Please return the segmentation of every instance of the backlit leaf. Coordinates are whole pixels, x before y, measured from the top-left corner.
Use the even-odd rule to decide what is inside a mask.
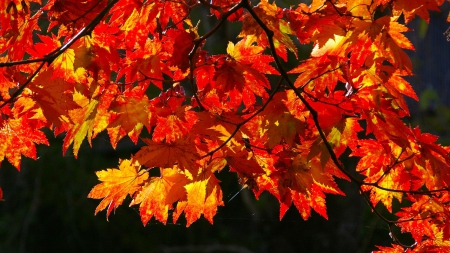
[[[179,174],[177,167],[172,168],[161,169],[161,177],[151,177],[149,181],[145,184],[133,200],[130,205],[140,204],[140,214],[144,227],[153,216],[159,221],[166,224],[168,216],[168,210],[172,208],[172,204],[176,201],[185,198],[186,194],[184,187],[188,182],[187,178],[183,174]]]
[[[95,210],[95,214],[107,208],[107,219],[112,209],[116,210],[123,202],[127,195],[131,196],[140,189],[143,183],[148,179],[148,175],[147,171],[141,169],[140,165],[137,161],[124,160],[120,161],[118,169],[109,169],[96,172],[97,176],[102,183],[95,186],[88,195],[89,198],[102,199],[102,200]]]
[[[44,125],[45,120],[40,110],[35,108],[35,102],[29,98],[20,98],[16,103],[14,108],[12,110],[11,118],[2,121],[0,127],[0,162],[6,158],[13,166],[20,170],[21,158],[22,155],[37,160],[36,149],[36,144],[41,144],[50,145],[44,133],[40,130]]]

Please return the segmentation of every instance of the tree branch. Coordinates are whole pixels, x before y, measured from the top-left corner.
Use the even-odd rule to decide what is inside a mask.
[[[213,150],[204,155],[202,158],[209,156],[212,156],[216,152],[222,148],[234,137],[241,127],[251,120],[252,119],[266,108],[266,107],[273,98],[281,86],[281,85],[283,78],[281,78],[278,84],[271,94],[270,95],[267,101],[263,104],[261,108],[260,108],[255,112],[248,118],[241,122],[237,124],[235,129],[228,139],[223,142],[223,143]]]
[[[347,171],[337,157],[326,137],[324,132],[321,127],[318,120],[318,113],[308,102],[302,95],[303,89],[297,89],[293,83],[289,78],[287,73],[276,53],[276,49],[273,40],[274,32],[268,28],[253,10],[249,3],[245,0],[242,0],[243,6],[250,14],[253,18],[264,31],[268,38],[271,53],[275,60],[276,65],[282,77],[285,79],[289,86],[295,93],[311,114],[312,118],[320,136],[326,147],[333,162],[338,168],[342,172],[353,182],[356,183],[361,193],[372,210],[381,219],[388,225],[391,232],[391,237],[395,242],[404,247],[411,247],[413,246],[408,246],[401,243],[394,233],[392,226],[396,224],[397,221],[392,221],[383,216],[374,206],[367,195],[362,188],[363,185],[370,185],[385,190],[394,192],[411,193],[417,193],[414,191],[403,191],[384,188],[375,183],[375,184],[366,183],[357,178]],[[444,188],[438,190],[434,190],[434,192],[448,190]],[[416,191],[419,194],[427,194],[424,192]]]
[[[78,40],[86,35],[90,34],[92,31],[107,14],[112,7],[119,1],[117,0],[111,0],[108,4],[88,25],[82,29],[72,38],[68,42],[52,52],[42,58],[27,60],[0,63],[0,67],[8,67],[13,66],[33,63],[38,62],[43,62],[38,68],[27,80],[23,85],[19,85],[19,89],[14,92],[10,99],[9,99],[0,106],[0,108],[13,101],[16,97],[20,95],[21,93],[32,80],[39,72],[42,68],[45,63],[49,65],[59,56]]]
[[[194,45],[189,54],[188,53],[188,58],[190,62],[190,69],[189,78],[190,84],[194,97],[197,102],[199,107],[201,111],[205,110],[205,109],[200,100],[198,96],[196,86],[194,81],[195,59],[195,54],[200,47],[203,42],[209,37],[211,36],[223,25],[227,18],[242,7],[242,1],[231,8],[230,9],[230,10],[224,13],[221,10],[221,18],[220,18],[218,23],[209,31],[205,34],[199,38],[194,40]]]

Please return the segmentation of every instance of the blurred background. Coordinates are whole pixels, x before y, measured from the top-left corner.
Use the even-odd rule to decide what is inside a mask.
[[[47,131],[51,146],[38,146],[38,161],[24,158],[20,173],[7,162],[3,162],[0,171],[0,185],[4,192],[4,201],[0,202],[0,253],[49,252],[139,252],[146,253],[203,252],[218,253],[234,252],[238,253],[293,252],[371,252],[376,244],[388,246],[392,242],[387,226],[372,212],[357,191],[357,187],[345,181],[337,181],[347,197],[327,195],[329,220],[324,219],[314,212],[308,221],[304,221],[293,206],[280,222],[279,218],[279,204],[273,196],[264,193],[257,201],[249,190],[241,188],[234,173],[228,173],[227,168],[218,174],[224,194],[225,207],[220,207],[212,225],[202,218],[187,228],[185,220],[181,217],[177,223],[164,225],[153,220],[144,227],[140,220],[138,207],[127,207],[129,200],[107,219],[104,211],[94,217],[94,211],[100,200],[87,199],[88,192],[98,183],[94,171],[117,167],[119,158],[128,158],[140,148],[126,138],[120,142],[116,150],[111,149],[107,134],[102,134],[93,141],[93,149],[85,141],[80,150],[78,159],[74,158],[70,149],[66,156],[62,156],[62,136],[55,137]],[[450,120],[450,43],[443,34],[450,26],[445,20],[450,10],[450,3],[446,1],[441,13],[433,12],[429,24],[417,19],[408,26],[416,31],[407,34],[416,48],[416,52],[408,52],[414,63],[416,76],[409,79],[420,98],[420,102],[408,101],[413,115],[407,120],[412,126],[420,125],[422,130],[439,135],[441,144],[450,145],[450,131],[448,127]],[[228,41],[235,41],[239,25],[227,23],[205,46],[212,53],[224,53]],[[209,30],[214,23],[201,22],[201,32]],[[301,59],[307,58],[310,46],[302,46]],[[296,1],[277,1],[278,6],[288,6]],[[201,10],[193,18],[194,22],[207,13]],[[413,242],[407,234],[401,237],[405,244]],[[348,160],[345,167],[354,168],[354,161]]]

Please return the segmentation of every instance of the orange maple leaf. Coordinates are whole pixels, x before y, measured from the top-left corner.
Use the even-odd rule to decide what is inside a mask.
[[[45,119],[40,109],[36,107],[36,102],[27,97],[21,97],[16,101],[14,106],[8,119],[0,121],[0,164],[5,158],[15,167],[20,171],[21,157],[23,155],[33,159],[37,159],[36,152],[36,144],[41,144],[50,145],[44,133],[38,129],[44,127]]]
[[[153,141],[160,142],[165,141],[170,143],[187,135],[191,130],[193,126],[197,121],[198,117],[196,112],[192,110],[192,107],[187,105],[182,105],[186,98],[183,86],[182,88],[177,82],[173,87],[165,92],[163,92],[156,98],[151,101],[152,118],[150,124],[151,126],[155,126],[152,138]]]
[[[146,94],[139,94],[140,88],[138,87],[129,92],[126,92],[122,95],[117,96],[114,101],[110,104],[109,109],[111,111],[111,115],[109,119],[108,130],[110,137],[112,146],[116,147],[118,141],[126,134],[130,137],[133,142],[137,143],[140,134],[144,126],[150,129],[150,121],[151,113],[149,108],[150,104]]]
[[[160,142],[164,140],[169,143],[181,138],[187,134],[191,130],[197,119],[195,111],[189,111],[190,106],[183,106],[178,108],[174,113],[165,117],[157,116],[157,121],[156,126],[153,133],[153,141]]]
[[[186,191],[184,187],[189,181],[186,176],[180,173],[178,168],[175,166],[172,168],[161,169],[161,177],[151,177],[149,181],[145,184],[130,204],[130,205],[140,204],[140,211],[141,219],[144,225],[144,227],[153,216],[159,221],[166,224],[168,217],[168,210],[172,208],[172,204],[177,201],[186,197]]]
[[[393,3],[393,15],[398,18],[402,13],[405,19],[405,23],[408,23],[417,15],[428,22],[429,22],[429,11],[427,10],[439,11],[439,6],[443,4],[445,0],[433,0],[429,1],[411,0],[398,0]]]
[[[128,195],[132,196],[135,192],[139,190],[143,184],[147,181],[149,175],[146,170],[140,170],[141,166],[137,161],[125,160],[121,160],[119,163],[119,169],[109,169],[96,172],[97,177],[103,182],[95,186],[88,195],[89,198],[102,199],[102,200],[95,210],[95,214],[107,208],[107,219],[112,209],[116,210],[123,202],[126,196]]]
[[[0,4],[3,11],[0,15],[0,20],[2,24],[0,40],[0,52],[7,55],[9,60],[17,61],[22,60],[28,48],[32,48],[34,43],[33,38],[33,31],[40,31],[40,28],[38,24],[38,20],[39,14],[29,18],[29,14],[25,13],[25,8],[22,7],[22,4],[15,4],[11,1],[2,1]],[[3,5],[10,3],[14,6],[15,11]],[[17,15],[12,15],[9,13],[14,13]],[[4,11],[9,9],[10,12]],[[16,10],[18,6],[20,10]]]
[[[67,81],[58,77],[56,78],[51,78],[52,72],[48,69],[39,73],[27,87],[33,92],[33,98],[42,109],[43,113],[49,124],[54,124],[56,134],[60,133],[64,129],[63,125],[68,122],[68,115],[69,111],[81,107],[73,101],[73,91],[75,87],[75,84]]]
[[[137,152],[133,158],[138,161],[142,164],[150,168],[155,167],[168,168],[173,167],[176,163],[179,168],[186,170],[191,170],[194,166],[195,161],[200,158],[197,151],[196,151],[194,143],[189,139],[180,138],[175,141],[170,143],[166,142],[155,142],[150,139],[145,138],[141,139],[147,144],[144,146]]]
[[[80,108],[69,110],[68,115],[67,133],[64,139],[63,148],[63,152],[64,154],[73,142],[73,154],[77,157],[79,149],[86,135],[90,145],[93,138],[95,138],[99,133],[107,128],[111,114],[108,109],[111,103],[114,99],[118,91],[116,85],[109,85],[105,87],[95,81],[91,78],[88,78],[88,90],[83,87],[73,92],[73,99]],[[114,143],[115,139],[111,141]]]

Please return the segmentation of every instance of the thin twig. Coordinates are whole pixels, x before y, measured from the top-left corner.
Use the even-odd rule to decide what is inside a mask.
[[[264,31],[268,37],[269,44],[271,52],[274,58],[276,64],[282,76],[286,81],[291,89],[293,90],[296,95],[310,112],[312,116],[313,120],[321,138],[323,141],[329,153],[331,158],[337,167],[348,177],[353,181],[358,183],[359,185],[363,182],[357,178],[345,169],[338,159],[332,148],[330,143],[327,140],[325,134],[322,129],[319,123],[318,118],[318,114],[316,110],[308,103],[301,93],[295,86],[290,79],[279,58],[276,53],[276,49],[273,40],[274,32],[269,29],[253,10],[247,1],[244,0],[240,3],[245,3],[243,7],[246,9],[258,24]]]
[[[367,193],[363,191],[362,186],[367,184],[354,176],[348,171],[344,167],[338,159],[326,137],[324,132],[321,127],[318,120],[318,114],[316,110],[312,107],[290,80],[287,73],[283,67],[280,60],[276,54],[275,46],[273,40],[274,32],[269,29],[253,10],[247,1],[243,0],[242,3],[245,3],[243,7],[247,10],[254,19],[265,32],[268,38],[270,49],[282,77],[285,79],[289,86],[295,93],[311,114],[312,118],[321,138],[325,145],[327,150],[329,153],[332,160],[337,167],[342,172],[354,182],[358,185],[359,190],[372,210],[375,212],[378,217],[388,224],[391,231],[391,236],[394,241],[400,245],[404,247],[410,247],[412,246],[403,245],[395,235],[392,230],[392,226],[396,224],[396,221],[392,221],[388,219],[378,211],[372,203],[367,195]],[[383,188],[377,185],[372,185],[375,187]],[[412,193],[409,190],[408,193]]]
[[[212,155],[223,147],[236,135],[240,128],[252,119],[266,108],[266,107],[273,98],[281,86],[281,85],[283,78],[281,78],[278,84],[271,94],[270,95],[266,102],[255,112],[248,118],[241,122],[235,125],[236,127],[235,129],[228,138],[228,139],[223,142],[223,143],[213,150],[209,152],[201,158],[203,158],[208,156],[212,156]]]
[[[194,82],[194,72],[196,59],[194,59],[197,51],[200,46],[206,39],[214,34],[225,22],[227,18],[235,12],[242,7],[243,0],[241,2],[232,7],[228,12],[222,13],[221,17],[218,23],[208,32],[199,38],[194,40],[194,45],[189,54],[188,53],[188,58],[190,62],[190,69],[189,78],[190,84],[195,100],[196,100],[199,107],[201,111],[205,110],[205,109],[200,100],[197,94],[197,90],[195,85]]]
[[[28,78],[11,96],[7,101],[3,102],[0,106],[1,109],[3,107],[7,104],[11,103],[16,97],[22,93],[22,92],[26,87],[32,80],[40,71],[45,64],[45,62],[42,62],[39,66]]]

